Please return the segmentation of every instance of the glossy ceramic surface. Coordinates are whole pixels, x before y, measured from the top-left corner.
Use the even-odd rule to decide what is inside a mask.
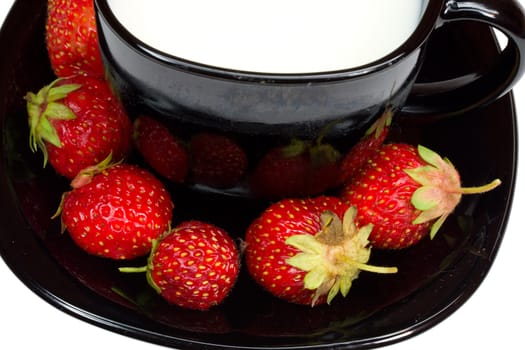
[[[464,1],[429,0],[418,26],[411,36],[399,47],[389,54],[363,66],[331,72],[292,74],[277,74],[236,70],[201,64],[163,53],[134,37],[114,16],[106,0],[95,0],[101,50],[108,69],[108,76],[125,105],[132,111],[156,114],[179,123],[212,128],[244,135],[271,135],[314,138],[329,124],[331,135],[338,136],[360,133],[388,105],[396,109],[401,108],[410,92],[423,60],[427,39],[435,28],[456,21],[477,21],[499,28],[510,38],[508,48],[504,50],[494,66],[466,79],[456,79],[452,82],[438,79],[425,86],[420,86],[404,108],[406,112],[451,114],[489,103],[509,90],[524,72],[522,58],[525,52],[525,16],[520,4],[512,0],[495,2],[488,0]],[[449,48],[445,46],[442,54],[446,55]]]
[[[205,191],[247,197],[278,199],[287,196],[315,195],[339,186],[336,172],[340,172],[337,154],[345,154],[372,122],[386,109],[413,114],[420,119],[436,119],[463,113],[473,108],[486,105],[512,87],[522,74],[522,58],[525,51],[525,27],[523,10],[513,1],[499,2],[480,0],[470,2],[430,0],[414,33],[394,52],[367,65],[350,69],[330,72],[295,74],[273,74],[232,70],[196,63],[163,53],[134,38],[120,23],[111,12],[107,0],[95,0],[101,50],[106,65],[108,78],[132,118],[144,114],[158,118],[170,127],[172,132],[189,143],[192,136],[204,131],[227,136],[239,145],[242,155],[248,163],[240,176],[220,184],[204,182],[190,175],[184,182],[186,186]],[[427,39],[438,26],[447,27],[454,21],[477,21],[499,27],[510,38],[508,47],[499,54],[490,68],[450,77],[419,78],[419,82],[413,87],[427,50]],[[301,176],[296,176],[286,193],[269,184],[278,180],[266,180],[264,173],[265,158],[277,148],[289,145],[291,139],[299,139],[312,145],[321,140],[334,150],[335,155],[310,148],[311,156]],[[328,173],[325,183],[310,187],[318,173]],[[439,55],[449,56],[449,47],[444,45]],[[471,45],[464,41],[463,46],[468,49]]]
[[[165,54],[140,41],[130,34],[113,15],[106,0],[95,1],[102,54],[108,68],[108,75],[125,105],[135,110],[142,109],[146,112],[161,115],[166,118],[203,127],[208,127],[250,135],[270,135],[306,137],[314,138],[326,124],[335,123],[332,133],[347,134],[352,130],[361,130],[389,103],[396,107],[404,102],[420,66],[424,40],[433,29],[434,21],[428,18],[439,12],[439,1],[434,1],[423,22],[413,36],[410,45],[404,45],[384,59],[356,69],[333,72],[294,74],[273,74],[241,71],[200,64]]]
[[[238,284],[224,304],[206,313],[183,310],[166,304],[147,285],[143,277],[118,274],[117,268],[120,264],[88,256],[75,246],[66,234],[61,235],[59,222],[50,219],[59,202],[61,192],[67,189],[67,183],[55,175],[51,169],[41,169],[41,157],[30,153],[27,143],[27,126],[23,97],[28,90],[34,91],[53,79],[45,53],[43,30],[45,1],[29,0],[16,3],[0,34],[0,47],[11,47],[12,55],[0,56],[0,130],[2,150],[0,156],[0,252],[4,260],[26,285],[56,307],[83,320],[125,335],[176,348],[215,348],[238,347],[265,348],[366,348],[397,342],[423,331],[442,321],[465,302],[476,290],[489,270],[503,236],[512,200],[516,165],[516,123],[512,99],[508,95],[482,109],[451,119],[432,121],[399,116],[390,139],[423,144],[450,158],[462,174],[464,184],[481,184],[499,176],[504,184],[489,194],[465,198],[434,241],[425,241],[413,248],[400,252],[374,252],[371,263],[398,266],[400,272],[394,276],[380,277],[363,274],[356,282],[347,300],[338,299],[331,307],[310,308],[287,304],[271,297],[257,287],[243,271]],[[491,33],[483,25],[450,25],[436,32],[428,48],[428,58],[423,67],[420,80],[443,79],[486,69],[492,65],[498,51]],[[261,201],[198,195],[183,189],[171,188],[178,209],[177,222],[186,218],[199,218],[212,221],[228,229],[233,235],[241,237],[247,224],[267,203]],[[442,46],[447,46],[452,53],[442,56]],[[38,17],[26,16],[28,10]]]

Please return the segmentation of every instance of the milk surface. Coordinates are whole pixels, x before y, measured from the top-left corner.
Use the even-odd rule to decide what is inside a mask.
[[[369,63],[390,53],[402,44],[414,31],[426,6],[426,0],[269,0],[260,1],[238,0],[107,0],[118,20],[138,39],[160,51],[185,59],[209,65],[238,70],[272,73],[301,73],[330,71],[350,68]]]

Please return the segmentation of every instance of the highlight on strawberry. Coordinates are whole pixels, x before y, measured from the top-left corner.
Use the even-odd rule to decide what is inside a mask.
[[[235,285],[240,268],[240,259],[237,247],[226,231],[214,225],[202,221],[190,220],[182,223],[160,238],[155,240],[146,266],[138,267],[121,267],[120,271],[126,273],[138,273],[145,272],[148,283],[154,289],[169,303],[188,309],[206,310],[223,302]]]
[[[132,130],[131,122],[120,103],[113,95],[107,82],[100,79],[88,76],[75,76],[68,78],[58,79],[40,89],[37,93],[28,92],[25,97],[28,116],[30,147],[33,152],[40,150],[43,154],[44,166],[49,162],[57,173],[71,180],[84,168],[95,165],[111,154],[114,160],[119,160],[126,157],[131,149],[131,142]]]
[[[336,197],[320,196],[315,198],[299,199],[285,199],[271,205],[251,224],[246,233],[244,250],[247,269],[255,281],[274,296],[293,303],[313,306],[325,303],[330,304],[336,295],[346,296],[361,271],[380,273],[397,273],[397,267],[380,267],[367,264],[371,253],[368,237],[372,229],[372,225],[357,227],[355,223],[356,210]]]
[[[96,256],[118,260],[134,258],[147,255],[151,249],[153,241],[170,229],[172,217],[173,204],[169,193],[161,182],[149,172],[135,165],[120,163],[112,164],[110,156],[97,165],[83,169],[71,183],[72,190],[64,194],[58,210],[53,217],[60,217],[63,231],[67,230],[70,236],[79,247],[88,253]]]
[[[501,180],[496,179],[489,183],[478,187],[462,187],[459,173],[448,158],[443,158],[433,151],[423,146],[415,146],[403,143],[382,144],[356,173],[352,180],[345,185],[341,193],[341,198],[349,204],[357,208],[356,224],[360,227],[371,223],[374,227],[370,235],[371,244],[376,248],[395,249],[405,248],[415,244],[428,235],[433,238],[448,217],[455,209],[463,195],[484,193],[493,189],[501,184]]]

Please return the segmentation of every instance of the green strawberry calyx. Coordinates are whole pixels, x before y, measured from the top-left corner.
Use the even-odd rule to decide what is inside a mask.
[[[428,164],[411,170],[406,168],[405,172],[414,180],[421,185],[413,194],[411,198],[412,205],[421,212],[418,217],[414,220],[413,224],[419,224],[435,220],[431,227],[430,238],[434,237],[448,216],[452,213],[464,194],[478,194],[490,191],[501,184],[501,180],[496,179],[489,183],[478,187],[462,187],[460,177],[458,172],[452,163],[447,158],[443,158],[433,151],[419,144],[418,149],[419,156]]]
[[[84,186],[91,182],[94,176],[122,162],[122,160],[116,162],[112,162],[112,152],[110,152],[106,158],[97,164],[87,167],[79,171],[75,178],[71,181],[70,186],[74,189],[76,189]]]
[[[337,215],[330,211],[326,211],[321,214],[321,229],[316,235],[302,234],[290,236],[285,243],[301,251],[294,256],[286,260],[289,265],[306,272],[304,279],[304,288],[315,291],[311,306],[314,306],[320,296],[327,295],[327,303],[330,304],[334,297],[340,292],[344,298],[347,295],[352,285],[353,280],[357,278],[361,270],[378,273],[397,273],[397,267],[383,267],[366,264],[370,258],[371,250],[368,239],[373,227],[371,224],[358,229],[354,222],[357,211],[355,207],[351,207],[345,212],[342,222]]]
[[[325,143],[320,143],[310,147],[309,149],[312,166],[316,167],[320,167],[324,165],[333,164],[337,163],[342,157],[339,151],[329,144]]]
[[[56,86],[58,82],[63,80],[59,78],[41,89],[37,93],[29,92],[25,96],[30,134],[29,141],[31,150],[35,152],[39,149],[43,152],[44,158],[44,166],[47,164],[48,156],[45,144],[47,142],[57,147],[61,147],[62,143],[54,127],[51,122],[53,120],[71,120],[77,118],[72,110],[60,102],[63,99],[70,93],[80,88],[80,84],[67,84]]]
[[[281,154],[283,158],[293,158],[301,155],[307,151],[309,147],[309,143],[306,141],[295,138],[294,138],[292,139],[291,139],[289,144],[281,148]]]
[[[97,164],[92,166],[87,167],[80,171],[71,182],[70,185],[72,189],[77,189],[90,183],[95,175],[109,168],[122,162],[122,160],[118,162],[112,162],[112,153],[110,152],[108,156],[104,160]],[[62,212],[64,203],[65,196],[70,192],[66,192],[62,194],[60,203],[55,213],[51,218],[54,219],[60,216]],[[65,232],[65,227],[62,221],[62,233]]]
[[[329,143],[325,142],[325,140],[329,132],[338,121],[334,121],[333,123],[329,123],[320,133],[315,140],[309,147],[309,153],[312,165],[315,167],[320,167],[324,165],[337,163],[342,157],[341,153],[333,146]]]
[[[368,128],[364,135],[364,137],[374,134],[374,137],[377,139],[386,128],[390,127],[394,114],[394,110],[392,106],[388,105],[385,109],[381,116]]]
[[[148,283],[158,294],[162,294],[162,289],[156,284],[151,275],[154,267],[153,264],[153,257],[163,236],[163,235],[158,239],[152,239],[152,246],[150,254],[147,260],[147,264],[143,266],[135,267],[119,267],[119,271],[123,273],[146,273],[146,279]],[[170,233],[170,230],[166,231]]]
[[[324,165],[336,163],[340,160],[341,156],[340,152],[331,145],[331,144],[323,142],[323,136],[321,136],[313,142],[303,140],[295,138],[291,139],[289,144],[281,148],[281,154],[283,158],[292,158],[301,156],[305,154],[308,154],[312,167],[320,167]]]

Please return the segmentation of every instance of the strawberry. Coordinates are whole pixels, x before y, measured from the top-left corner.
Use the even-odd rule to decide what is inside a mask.
[[[272,199],[278,199],[290,197],[300,197],[319,194],[335,186],[339,176],[339,159],[341,154],[330,145],[319,141],[313,144],[304,140],[292,139],[288,145],[275,147],[269,150],[259,161],[252,175],[250,183],[251,189],[257,196]]]
[[[246,174],[248,163],[247,156],[243,149],[232,139],[223,135],[207,132],[202,132],[193,136],[190,143],[191,165],[190,167],[193,179],[196,183],[218,188],[225,188],[232,187],[239,183]]]
[[[306,186],[305,195],[317,195],[334,188],[340,185],[341,155],[334,147],[326,143],[320,143],[319,140],[316,144],[310,145],[309,152],[309,167],[306,179]]]
[[[175,137],[166,126],[159,121],[148,116],[143,115],[134,120],[134,144],[145,160],[154,170],[167,179],[177,183],[181,183],[185,180],[189,170],[189,160],[188,153],[182,141]]]
[[[357,226],[372,224],[374,228],[370,236],[370,241],[374,247],[390,249],[406,248],[418,242],[429,233],[432,239],[446,219],[454,210],[460,201],[463,194],[482,193],[491,190],[502,182],[498,179],[482,187],[461,188],[460,175],[449,160],[422,146],[417,147],[403,143],[383,144],[371,157],[352,180],[343,189],[341,198],[357,208],[358,214],[356,221]]]
[[[170,196],[161,182],[150,173],[134,165],[124,164],[108,165],[109,157],[98,165],[83,170],[71,183],[73,189],[65,193],[60,207],[54,217],[61,216],[63,229],[67,231],[76,244],[90,254],[113,259],[131,259],[145,255],[151,250],[152,241],[170,229],[173,206]]]
[[[93,0],[48,0],[47,5],[47,17],[45,30],[48,55],[50,60],[52,69],[57,77],[67,77],[79,74],[86,74],[102,78],[104,75],[104,70],[98,43],[98,37]]]
[[[118,160],[125,157],[129,152],[131,145],[131,123],[119,102],[113,96],[107,83],[103,80],[86,76],[77,76],[67,79],[57,79],[49,85],[44,87],[36,94],[30,92],[26,95],[28,118],[30,129],[30,147],[34,153],[39,149],[43,152],[45,166],[49,160],[56,172],[70,179],[74,178],[80,170],[99,163],[111,153],[114,160]]]
[[[390,126],[392,121],[393,111],[391,107],[387,107],[383,113],[372,125],[365,133],[361,140],[348,151],[344,157],[341,164],[341,177],[340,182],[343,183],[349,182],[351,179],[384,142],[389,132]]]
[[[237,247],[226,231],[211,224],[194,220],[182,223],[167,234],[155,241],[148,262],[147,266],[136,268],[119,268],[123,272],[146,272],[148,282],[167,302],[189,309],[206,310],[222,302],[232,289],[236,281],[240,267]]]
[[[305,174],[308,173],[309,165],[309,160],[307,154],[304,150],[306,146],[304,142],[297,140],[292,140],[291,145],[274,147],[265,154],[258,163],[254,171],[250,180],[250,187],[256,196],[274,199],[304,195],[306,188],[306,181]]]
[[[358,277],[360,270],[387,273],[397,272],[396,268],[386,268],[367,265],[371,251],[368,242],[368,235],[372,229],[371,225],[358,229],[353,222],[356,213],[354,207],[348,208],[347,204],[336,197],[320,196],[315,198],[301,199],[285,199],[271,205],[248,227],[245,239],[245,255],[247,269],[254,280],[272,294],[289,302],[314,306],[323,303],[330,303],[339,292],[346,297],[353,280]]]

